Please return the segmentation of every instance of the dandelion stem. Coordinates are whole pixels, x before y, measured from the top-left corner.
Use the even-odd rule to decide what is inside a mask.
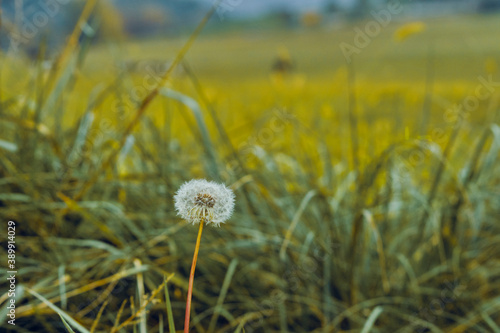
[[[199,249],[201,241],[201,237],[204,223],[203,219],[200,223],[194,254],[191,269],[189,281],[188,292],[186,306],[185,320],[184,333],[188,333],[189,331],[190,316],[191,302],[192,294],[194,279],[195,268],[196,266]]]

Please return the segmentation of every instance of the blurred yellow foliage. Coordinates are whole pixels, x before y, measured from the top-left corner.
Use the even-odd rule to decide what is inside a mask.
[[[488,74],[493,74],[497,73],[498,69],[498,65],[497,61],[493,58],[490,57],[485,60],[485,69]]]
[[[420,21],[415,21],[417,22],[412,22],[404,24],[404,25],[397,29],[395,33],[394,32],[394,37],[396,41],[401,42],[405,40],[411,36],[418,34],[422,32],[426,29],[426,25],[425,23]]]

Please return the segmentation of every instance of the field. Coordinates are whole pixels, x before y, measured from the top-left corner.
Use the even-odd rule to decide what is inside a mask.
[[[166,71],[189,37],[135,41],[68,42],[55,62],[28,59],[19,54],[0,53],[0,216],[6,232],[9,219],[15,222],[15,298],[9,296],[8,273],[2,273],[0,328],[8,332],[168,332],[173,318],[177,331],[182,331],[190,266],[198,230],[175,214],[173,195],[189,179],[204,178],[226,183],[236,193],[236,208],[232,218],[219,228],[204,228],[194,285],[190,332],[500,332],[500,171],[498,162],[500,146],[500,45],[498,41],[499,15],[479,16],[470,15],[413,22],[395,20],[371,38],[348,65],[339,45],[355,44],[356,28],[364,30],[369,21],[290,30],[258,28],[200,34],[174,71]],[[15,299],[15,327],[9,324],[9,300]],[[1,259],[8,263],[7,235],[2,240]]]

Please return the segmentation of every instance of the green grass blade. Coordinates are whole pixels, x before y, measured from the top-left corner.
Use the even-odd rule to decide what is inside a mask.
[[[66,290],[65,277],[65,267],[64,265],[60,265],[58,270],[59,282],[59,290],[61,302],[61,307],[66,310],[67,304]]]
[[[219,317],[224,300],[227,295],[228,290],[233,276],[235,272],[236,268],[238,264],[238,259],[233,259],[229,265],[226,275],[224,279],[220,293],[215,308],[214,313],[209,324],[208,333],[214,332],[218,317]]]
[[[67,322],[62,315],[58,313],[58,314],[67,330],[71,333],[75,333],[71,327]]]
[[[30,289],[27,289],[28,292],[37,298],[45,304],[54,311],[62,318],[63,318],[76,329],[81,333],[91,333],[87,329],[82,326],[71,317],[58,307],[39,294],[35,291]]]
[[[169,327],[169,331],[170,333],[174,333],[176,332],[175,327],[175,325],[171,303],[168,288],[168,284],[169,283],[165,282],[164,287],[165,292],[166,308],[168,321]],[[164,275],[164,281],[168,280],[167,279]]]
[[[383,311],[383,308],[379,306],[378,306],[373,309],[373,310],[366,321],[361,332],[362,333],[369,333],[376,321],[376,320],[380,315]]]
[[[2,140],[0,138],[0,148],[10,152],[17,152],[18,150],[18,145],[14,143],[12,143],[8,141]]]
[[[77,57],[73,56],[60,77],[54,89],[51,93],[46,100],[44,105],[41,111],[40,118],[42,122],[46,116],[47,117],[51,111],[52,112],[57,109],[57,103],[59,99],[63,94],[69,83],[72,77],[76,67],[77,61]],[[56,122],[62,120],[58,117],[54,117]]]
[[[317,193],[316,190],[310,190],[303,199],[293,218],[293,219],[288,229],[279,254],[281,260],[284,260],[286,251],[293,233],[304,211],[311,200]]]

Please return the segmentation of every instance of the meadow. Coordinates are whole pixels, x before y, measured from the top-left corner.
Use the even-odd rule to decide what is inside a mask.
[[[232,218],[219,228],[206,227],[203,235],[194,285],[190,332],[447,332],[500,332],[500,173],[498,161],[500,145],[500,45],[498,41],[499,15],[465,16],[425,20],[418,25],[425,28],[412,34],[409,22],[394,20],[347,64],[339,45],[354,42],[356,27],[363,29],[367,22],[285,30],[249,29],[200,34],[173,72],[164,65],[177,57],[189,36],[138,41],[120,40],[66,44],[56,61],[30,60],[18,54],[0,53],[0,216],[7,231],[7,220],[16,221],[16,326],[9,325],[6,273],[2,273],[0,328],[7,332],[169,332],[182,330],[187,287],[197,228],[177,217],[172,199],[179,186],[190,179],[207,178],[228,184],[236,193],[236,210]],[[273,63],[291,61],[291,69],[273,70]],[[0,257],[7,263],[7,240],[4,236]]]

